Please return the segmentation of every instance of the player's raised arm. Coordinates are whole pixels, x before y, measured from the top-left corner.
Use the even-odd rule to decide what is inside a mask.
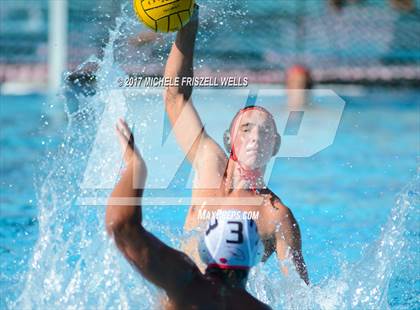
[[[117,131],[123,151],[125,149],[124,157],[126,168],[109,199],[106,212],[106,227],[109,234],[113,236],[117,246],[129,262],[133,264],[146,279],[165,290],[169,296],[173,297],[183,292],[183,288],[189,284],[194,275],[200,272],[192,261],[184,254],[166,245],[147,231],[142,225],[141,198],[146,177],[146,166],[140,154],[135,147],[133,137],[126,123],[120,120]]]
[[[191,82],[194,74],[193,69],[193,61],[195,42],[198,25],[198,5],[194,10],[194,14],[188,24],[178,31],[176,39],[173,45],[168,58],[165,69],[165,77],[174,82],[178,79],[178,85],[166,87],[164,94],[164,99],[166,110],[172,125],[177,141],[188,158],[190,162],[194,163],[194,168],[198,168],[195,160],[197,153],[201,153],[201,149],[206,149],[206,153],[221,153],[219,147],[206,133],[200,118],[192,104],[191,97],[193,87]],[[199,155],[197,158],[204,158]]]

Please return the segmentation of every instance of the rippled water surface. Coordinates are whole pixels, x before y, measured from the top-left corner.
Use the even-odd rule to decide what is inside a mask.
[[[313,286],[307,288],[292,276],[286,279],[280,274],[274,256],[267,264],[259,266],[252,272],[248,286],[250,292],[275,308],[338,309],[387,309],[414,309],[420,307],[419,267],[419,183],[418,172],[420,91],[399,89],[359,88],[337,90],[346,103],[334,143],[326,149],[309,158],[276,158],[269,185],[292,210],[301,228],[304,254]],[[85,194],[80,188],[86,180],[109,180],[110,176],[95,168],[85,175],[89,160],[109,172],[115,165],[108,155],[117,152],[112,140],[102,146],[100,154],[91,153],[98,127],[102,124],[113,130],[112,119],[104,123],[102,116],[105,111],[118,113],[123,104],[112,103],[110,89],[121,72],[113,57],[113,45],[109,43],[99,64],[97,92],[93,96],[74,98],[63,96],[51,101],[40,95],[0,96],[1,145],[0,268],[0,308],[24,309],[79,308],[132,308],[149,309],[158,299],[158,291],[134,272],[108,239],[104,231],[104,207],[80,205],[79,198]],[[186,206],[147,206],[144,211],[146,227],[173,246],[178,247],[183,238],[182,227],[187,210]],[[126,114],[132,121],[144,106],[161,104],[160,97],[153,96]],[[202,107],[207,118],[219,119],[212,106]],[[228,105],[227,99],[214,91],[218,100]],[[96,194],[98,199],[109,194],[109,189]],[[110,42],[115,42],[120,33],[112,32]],[[141,140],[141,125],[135,129]],[[164,122],[162,117],[151,121]]]

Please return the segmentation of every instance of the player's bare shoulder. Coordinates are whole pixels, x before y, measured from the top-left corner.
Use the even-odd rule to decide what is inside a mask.
[[[264,224],[270,226],[271,230],[285,217],[291,212],[289,209],[276,194],[267,188],[261,191],[260,194],[264,199],[264,206],[262,210],[262,213]]]
[[[280,213],[287,212],[288,208],[286,207],[282,201],[274,192],[267,188],[260,191],[260,195],[264,198],[264,207],[269,211],[276,213]]]

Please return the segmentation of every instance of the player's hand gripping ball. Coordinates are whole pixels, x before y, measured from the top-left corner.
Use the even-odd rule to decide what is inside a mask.
[[[141,21],[148,27],[157,32],[168,32],[177,31],[187,24],[193,13],[195,0],[134,0],[134,10]]]

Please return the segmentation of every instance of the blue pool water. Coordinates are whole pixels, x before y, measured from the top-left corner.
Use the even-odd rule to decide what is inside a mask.
[[[274,257],[251,273],[248,288],[250,292],[276,309],[414,309],[420,307],[419,244],[419,181],[418,172],[420,91],[407,89],[339,88],[338,93],[346,103],[334,142],[330,147],[308,158],[277,158],[268,184],[292,210],[300,225],[303,243],[303,252],[313,286],[306,287],[292,275],[286,279],[281,275]],[[141,112],[147,107],[161,105],[161,97],[153,95],[144,96],[143,100],[121,112],[123,101],[118,102],[111,90],[116,77],[123,75],[112,60],[113,49],[110,43],[105,49],[98,73],[98,90],[94,96],[73,98],[61,96],[52,100],[40,95],[0,97],[1,138],[0,275],[0,308],[23,309],[126,308],[149,309],[159,300],[158,291],[135,273],[116,250],[104,231],[104,208],[99,202],[109,194],[109,186],[99,191],[91,191],[83,184],[96,181],[107,183],[114,181],[108,172],[115,167],[114,154],[118,153],[114,139],[107,139],[96,149],[98,128],[105,124],[105,133],[113,129],[113,119],[101,116],[109,112],[126,114],[130,121],[136,123],[136,137],[141,144],[142,134],[155,123],[164,122],[164,118],[149,118]],[[188,207],[180,205],[170,207],[148,205],[145,210],[145,227],[176,248],[185,237],[181,229]],[[207,118],[218,120],[223,113],[208,105],[204,110]],[[231,99],[214,92],[219,103],[229,105]],[[92,199],[90,205],[82,205],[79,199],[88,196]],[[165,168],[154,163],[153,169],[163,174]],[[137,120],[141,117],[148,120],[145,127]],[[112,32],[110,42],[114,42],[119,33]]]
[[[355,308],[386,308],[386,304],[396,309],[413,309],[419,306],[419,225],[419,181],[417,175],[419,143],[419,91],[409,90],[364,89],[357,91],[357,96],[343,96],[346,104],[334,144],[325,150],[309,158],[278,158],[269,184],[273,189],[293,211],[300,224],[303,242],[303,248],[313,288],[288,290],[273,258],[264,266],[260,266],[250,280],[250,291],[276,308],[300,307],[328,309]],[[102,224],[104,208],[100,207],[77,207],[75,203],[78,193],[77,183],[80,179],[92,139],[88,137],[92,129],[81,129],[90,123],[93,128],[92,114],[74,113],[70,126],[59,116],[52,117],[51,111],[60,111],[59,107],[50,107],[45,97],[38,95],[1,97],[1,215],[0,219],[1,257],[1,308],[64,306],[78,305],[82,307],[106,306],[111,308],[120,304],[147,306],[156,302],[155,290],[136,275],[106,240]],[[186,206],[166,207],[145,207],[145,222],[151,230],[174,246],[179,246],[182,224],[187,210]]]

